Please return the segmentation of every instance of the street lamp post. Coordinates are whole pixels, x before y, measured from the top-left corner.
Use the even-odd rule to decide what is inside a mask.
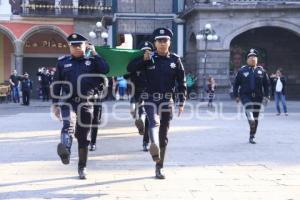
[[[95,26],[89,33],[89,37],[93,39],[98,39],[102,38],[104,40],[104,44],[105,46],[107,45],[107,41],[108,35],[107,31],[105,27],[103,27],[102,20],[97,22],[96,22]],[[100,43],[98,40],[98,45],[100,45]]]
[[[203,75],[203,82],[202,87],[203,85],[202,92],[202,101],[206,100],[205,99],[205,95],[206,81],[206,74],[207,56],[207,45],[208,41],[214,41],[218,40],[218,37],[215,32],[212,28],[211,24],[206,24],[204,28],[205,29],[200,30],[200,32],[196,35],[196,39],[199,40],[204,40],[205,44],[204,55]],[[199,75],[198,77],[200,77]]]

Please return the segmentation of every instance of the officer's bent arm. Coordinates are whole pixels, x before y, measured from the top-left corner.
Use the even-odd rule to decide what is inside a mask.
[[[97,64],[97,68],[96,69],[98,73],[105,74],[109,73],[109,66],[107,62],[101,57],[98,55],[94,55],[96,66]]]
[[[268,76],[267,73],[264,73],[263,82],[264,93],[265,97],[269,98],[270,92],[269,91],[270,81]]]
[[[241,82],[241,75],[240,71],[239,71],[236,76],[234,83],[233,93],[235,98],[239,97],[239,94],[238,93]]]
[[[133,60],[128,64],[127,69],[128,72],[133,73],[137,71],[145,70],[146,65],[147,66],[150,66],[152,62],[150,61],[145,61],[143,60],[143,56],[141,57],[139,57]]]
[[[54,76],[54,79],[52,87],[53,93],[57,98],[58,95],[59,97],[61,92],[62,86],[62,84],[60,83],[56,83],[56,81],[63,81],[62,70],[62,69],[59,64],[57,64],[56,69]],[[53,96],[52,98],[52,102],[55,103],[57,103],[59,100],[60,99],[56,98]]]
[[[187,92],[186,80],[184,68],[180,59],[179,57],[176,64],[177,65],[176,70],[176,78],[178,85],[179,104],[179,106],[183,106],[186,99],[186,90]]]

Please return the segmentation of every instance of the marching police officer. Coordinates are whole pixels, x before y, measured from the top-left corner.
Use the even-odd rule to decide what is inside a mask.
[[[234,93],[237,102],[241,101],[245,108],[246,114],[249,124],[250,128],[250,132],[249,143],[255,144],[255,136],[257,129],[258,123],[258,119],[262,103],[269,101],[269,78],[263,67],[257,65],[258,61],[258,51],[252,48],[247,55],[247,65],[243,66],[238,72],[235,80],[234,89]]]
[[[134,91],[135,91],[134,95],[131,100],[132,108],[132,115],[136,120],[135,119],[135,124],[139,131],[140,135],[143,135],[143,151],[148,151],[149,138],[148,131],[148,120],[146,116],[143,99],[141,99],[141,95],[144,91],[146,86],[145,77],[144,71],[140,70],[132,73],[129,73],[130,80],[133,82],[134,86]],[[153,44],[148,41],[144,41],[146,42],[143,42],[140,48],[140,50],[153,52],[154,48]],[[137,58],[132,61],[128,64],[130,65],[140,59],[141,58]]]
[[[57,118],[62,117],[63,125],[61,132],[61,141],[57,147],[57,152],[61,159],[63,164],[69,164],[71,151],[72,139],[72,135],[74,132],[78,142],[78,154],[79,156],[78,169],[79,179],[86,179],[86,171],[85,171],[87,160],[89,142],[87,138],[91,128],[93,112],[93,105],[90,101],[94,93],[95,88],[101,83],[101,77],[89,77],[88,74],[106,74],[109,70],[109,65],[96,53],[94,46],[88,44],[86,38],[79,34],[73,32],[67,39],[70,45],[70,55],[61,57],[58,60],[56,71],[54,76],[53,91],[53,112]],[[91,51],[92,55],[88,57],[84,55],[88,47]],[[75,130],[75,124],[77,124],[76,129],[76,133]]]
[[[146,104],[144,105],[148,119],[149,125],[149,136],[151,143],[149,150],[153,160],[156,164],[155,171],[155,175],[157,179],[164,179],[165,177],[161,170],[163,167],[167,143],[168,143],[168,139],[167,134],[169,129],[170,121],[172,118],[172,107],[173,101],[172,97],[175,90],[175,83],[177,80],[178,86],[180,104],[179,102],[179,110],[178,117],[183,111],[186,94],[185,72],[179,56],[169,52],[169,47],[170,47],[173,34],[171,30],[166,28],[158,28],[153,33],[156,50],[153,54],[148,50],[146,50],[143,57],[141,57],[128,65],[127,70],[132,73],[139,71],[144,71],[146,79],[146,88],[145,93],[142,94],[142,98]]]
[[[108,87],[108,85],[107,80],[102,79],[101,81],[102,81],[101,83],[95,90],[94,96],[92,101],[93,103],[93,115],[91,131],[91,136],[90,151],[94,151],[96,150],[96,146],[98,130],[98,126],[99,126],[101,122],[102,112],[102,104],[103,92],[104,88]]]

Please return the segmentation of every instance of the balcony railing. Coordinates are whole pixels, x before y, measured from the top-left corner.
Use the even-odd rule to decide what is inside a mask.
[[[73,5],[73,1],[69,0],[59,1],[64,3],[55,3],[58,1],[31,1],[23,0],[20,10],[20,15],[26,17],[80,17],[78,18],[100,17],[106,15],[112,15],[112,0],[106,0],[84,1],[79,1],[78,5]]]
[[[300,4],[300,0],[185,0],[185,9],[190,9],[196,6],[200,6],[221,5],[247,5],[260,4],[269,5],[267,4],[273,5],[277,5],[275,4],[281,5],[285,5]]]

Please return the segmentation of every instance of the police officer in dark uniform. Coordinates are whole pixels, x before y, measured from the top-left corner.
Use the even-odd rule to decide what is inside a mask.
[[[32,90],[33,87],[32,82],[29,78],[29,74],[26,72],[25,72],[23,77],[21,81],[21,85],[22,95],[23,105],[27,105],[27,107],[30,103],[30,94]]]
[[[178,115],[180,115],[183,111],[186,94],[185,72],[179,56],[169,52],[169,47],[170,47],[173,34],[171,30],[166,28],[158,28],[153,33],[155,43],[156,51],[152,53],[146,50],[143,57],[140,58],[129,64],[127,68],[129,72],[133,73],[137,71],[144,71],[146,79],[146,88],[145,93],[142,94],[141,98],[145,101],[145,105],[144,105],[148,119],[149,125],[149,137],[151,142],[150,149],[150,153],[154,162],[156,163],[155,172],[156,178],[161,179],[165,178],[161,171],[163,167],[166,149],[168,141],[167,135],[169,128],[171,118],[172,120],[173,95],[175,91],[175,83],[177,80],[179,95],[179,111]]]
[[[135,124],[139,131],[140,135],[143,135],[143,151],[148,151],[149,138],[148,131],[148,121],[145,110],[144,105],[143,106],[144,102],[142,98],[141,100],[141,95],[145,90],[146,85],[145,74],[143,70],[142,70],[127,74],[134,85],[134,95],[131,99],[132,111],[132,115],[136,120],[135,119]],[[153,52],[154,48],[153,44],[148,41],[144,41],[146,42],[143,42],[140,48],[140,50]],[[137,62],[140,58],[139,58],[132,60],[129,64]]]
[[[42,70],[37,73],[38,74],[36,75],[41,77],[40,85],[41,83],[42,96],[42,100],[45,101],[49,101],[49,90],[51,82],[51,77],[49,73],[47,73],[47,69],[44,67],[43,66]]]
[[[94,96],[92,101],[94,105],[93,104],[93,108],[94,106],[92,123],[91,132],[91,136],[90,151],[94,151],[96,150],[96,146],[98,130],[98,126],[99,126],[101,122],[102,112],[102,105],[103,93],[104,89],[108,87],[108,80],[103,78],[101,81],[101,83],[95,90]]]
[[[258,123],[258,119],[262,103],[265,102],[265,103],[269,101],[269,78],[263,67],[257,66],[258,60],[258,51],[252,48],[247,55],[247,65],[243,66],[238,72],[235,80],[234,89],[234,93],[237,102],[241,101],[245,108],[246,114],[249,124],[250,128],[250,132],[249,143],[255,144],[255,136],[257,129]]]
[[[75,131],[75,124],[77,123],[75,136],[78,142],[78,154],[79,156],[78,169],[79,179],[86,179],[86,172],[85,170],[87,161],[89,141],[88,138],[88,134],[91,128],[93,113],[93,105],[90,101],[94,93],[95,88],[101,83],[101,77],[89,77],[88,74],[106,74],[109,70],[109,65],[96,53],[94,46],[88,44],[86,38],[79,34],[73,32],[67,39],[70,44],[70,56],[64,56],[58,59],[56,70],[54,77],[53,90],[53,112],[59,119],[61,114],[63,122],[63,127],[61,131],[61,141],[57,147],[57,152],[64,164],[69,164],[71,151],[72,139],[72,135]],[[87,48],[91,49],[92,55],[88,57],[85,54]]]

